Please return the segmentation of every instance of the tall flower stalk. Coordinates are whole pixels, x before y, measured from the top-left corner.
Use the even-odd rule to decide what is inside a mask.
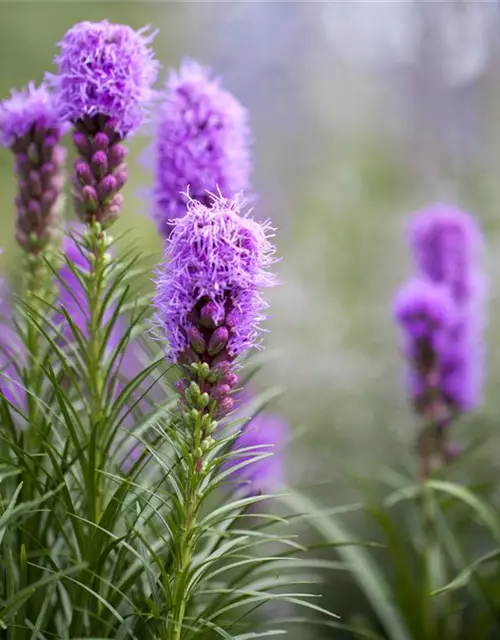
[[[99,23],[83,22],[71,27],[59,44],[60,50],[56,57],[57,73],[49,77],[57,98],[59,112],[73,125],[73,141],[77,152],[72,179],[75,212],[86,228],[81,240],[81,251],[88,263],[88,272],[84,275],[87,303],[86,352],[83,357],[88,364],[89,402],[89,443],[86,470],[89,520],[94,523],[98,521],[103,507],[100,488],[104,451],[104,441],[108,433],[105,408],[105,343],[106,293],[109,287],[113,264],[108,250],[112,240],[107,230],[117,219],[121,210],[123,197],[121,191],[127,180],[125,140],[139,129],[153,96],[152,85],[156,78],[158,64],[149,45],[154,35],[147,34],[145,29],[136,32],[132,28],[103,21]],[[74,619],[75,633],[79,634],[83,629],[85,613]]]
[[[142,30],[136,32],[127,26],[112,24],[105,21],[99,23],[83,22],[76,25],[67,32],[60,44],[60,51],[56,59],[58,73],[49,78],[56,92],[60,112],[73,126],[73,140],[78,154],[72,178],[75,209],[80,220],[87,225],[84,242],[89,264],[88,287],[88,329],[91,390],[92,421],[95,426],[102,418],[103,380],[101,362],[103,335],[103,296],[106,289],[107,253],[111,240],[106,231],[119,215],[122,203],[121,190],[127,180],[124,139],[138,130],[152,98],[152,85],[156,78],[158,65],[149,46],[153,36]]]
[[[403,330],[404,354],[409,366],[409,391],[418,414],[422,416],[424,425],[419,436],[419,447],[422,477],[426,478],[432,471],[457,455],[457,447],[448,442],[449,427],[459,415],[476,407],[480,400],[484,349],[482,341],[485,278],[480,266],[481,234],[475,221],[468,213],[443,205],[436,205],[414,215],[410,227],[410,239],[417,271],[417,278],[403,287],[397,294],[395,305],[395,317]]]
[[[50,271],[47,267],[47,259],[55,244],[59,230],[63,195],[65,150],[59,143],[65,129],[52,94],[45,83],[38,87],[31,82],[23,91],[12,91],[12,96],[0,103],[0,142],[14,153],[17,182],[16,207],[16,239],[23,252],[25,283],[24,291],[26,300],[35,313],[39,313],[40,299],[50,297],[51,282]],[[31,322],[27,325],[27,349],[31,376],[37,376],[39,372],[38,333]],[[33,398],[28,397],[31,417],[34,421],[35,403]],[[40,392],[38,383],[34,393]]]
[[[170,615],[170,637],[174,640],[184,637],[186,611],[189,606],[189,584],[193,557],[198,541],[197,520],[207,476],[213,470],[210,465],[211,455],[218,442],[214,438],[220,420],[233,410],[231,394],[237,382],[238,361],[248,349],[257,346],[266,304],[261,295],[261,289],[275,284],[275,280],[268,270],[273,261],[274,248],[269,240],[269,227],[242,215],[236,202],[214,196],[209,207],[195,200],[189,200],[187,215],[174,221],[174,228],[166,245],[165,266],[157,275],[157,293],[154,301],[157,307],[156,324],[169,344],[168,358],[179,366],[180,376],[177,383],[180,407],[179,438],[183,443],[181,447],[184,478],[182,485],[182,501],[178,506],[176,517],[177,527],[183,533],[175,542],[175,566],[172,575],[173,611]]]

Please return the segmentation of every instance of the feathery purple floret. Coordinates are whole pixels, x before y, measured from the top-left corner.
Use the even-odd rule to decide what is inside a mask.
[[[135,32],[130,26],[110,23],[105,20],[98,23],[84,21],[77,24],[68,31],[60,43],[60,52],[55,58],[58,68],[57,74],[49,77],[57,93],[60,111],[63,117],[72,122],[95,116],[107,116],[114,119],[117,131],[121,137],[134,133],[138,129],[149,109],[153,96],[152,86],[156,79],[159,65],[150,46],[155,34],[147,34],[147,27]]]
[[[227,325],[229,332],[226,349],[232,357],[237,357],[251,347],[258,346],[258,336],[261,331],[260,324],[265,317],[264,312],[267,306],[260,293],[261,288],[275,285],[275,277],[265,269],[274,262],[274,248],[269,239],[269,226],[260,224],[250,218],[240,215],[239,206],[235,202],[213,196],[210,208],[194,200],[188,201],[187,215],[176,220],[172,234],[166,245],[166,270],[158,276],[155,302],[158,308],[157,321],[170,342],[169,358],[173,361],[178,361],[179,357],[189,346],[188,332],[193,320],[193,313],[203,311],[208,304],[212,306],[211,314],[215,325]]]
[[[18,140],[30,134],[34,124],[39,129],[61,129],[61,119],[52,94],[44,83],[37,87],[31,81],[26,88],[20,91],[13,90],[10,97],[0,103],[0,141],[3,146],[10,147]]]
[[[410,236],[416,265],[422,276],[437,284],[446,287],[456,307],[455,320],[448,333],[448,348],[442,359],[442,389],[447,402],[457,410],[462,411],[470,410],[480,402],[484,349],[482,341],[482,332],[484,327],[483,308],[485,289],[485,277],[480,265],[480,254],[484,243],[478,224],[470,214],[446,205],[435,205],[418,213],[413,217],[410,228]]]
[[[261,413],[247,423],[232,447],[237,455],[225,464],[224,468],[231,468],[247,460],[254,458],[263,453],[272,453],[272,455],[251,463],[235,471],[229,477],[230,482],[236,480],[244,485],[244,491],[254,495],[275,491],[286,482],[286,471],[283,450],[289,435],[289,425],[279,414]],[[242,449],[256,447],[249,451],[241,451]]]
[[[155,180],[153,195],[153,216],[162,235],[167,238],[172,229],[171,220],[185,215],[188,189],[190,197],[206,204],[210,203],[207,192],[220,192],[223,197],[232,198],[250,188],[251,157],[250,150],[250,133],[247,121],[247,112],[235,97],[221,87],[219,79],[212,77],[211,71],[190,60],[182,62],[179,72],[171,71],[168,78],[163,101],[159,109],[153,147]]]
[[[66,153],[59,143],[66,126],[59,119],[53,96],[44,84],[37,88],[31,82],[24,91],[13,92],[12,97],[0,103],[0,141],[11,149],[15,156],[15,167],[18,185],[15,201],[17,211],[16,224],[16,238],[23,249],[33,254],[37,254],[47,246],[57,232],[58,220],[61,208],[61,198],[64,181],[63,167],[66,159]]]
[[[168,359],[184,367],[184,381],[180,383],[180,391],[184,392],[188,380],[193,378],[191,364],[203,363],[211,373],[202,377],[201,391],[208,394],[217,407],[216,415],[220,417],[230,411],[233,405],[230,393],[238,381],[234,371],[234,361],[251,347],[258,347],[267,305],[261,294],[261,289],[275,284],[275,278],[267,269],[274,261],[274,248],[269,239],[270,227],[241,214],[238,203],[224,198],[212,196],[211,206],[206,206],[195,200],[189,200],[186,215],[175,220],[173,232],[166,242],[165,267],[157,276],[157,291],[154,302],[157,308],[156,324],[169,343]]]

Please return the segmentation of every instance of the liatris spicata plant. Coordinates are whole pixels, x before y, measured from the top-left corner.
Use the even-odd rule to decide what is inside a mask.
[[[443,205],[438,205],[414,215],[410,229],[410,237],[419,277],[403,287],[397,294],[394,313],[404,335],[404,354],[409,366],[409,391],[417,411],[424,419],[425,425],[419,437],[422,474],[426,477],[433,467],[455,456],[457,448],[447,442],[447,428],[458,415],[475,407],[479,403],[483,352],[482,337],[483,320],[482,305],[484,294],[484,275],[480,269],[479,256],[481,237],[477,224],[469,214]]]
[[[127,179],[125,162],[126,148],[121,144],[124,139],[137,131],[148,111],[153,95],[152,86],[156,78],[158,65],[149,46],[155,34],[148,34],[146,29],[135,31],[128,26],[112,24],[105,20],[99,23],[83,22],[76,25],[67,32],[60,44],[60,51],[56,59],[58,70],[56,74],[49,77],[56,94],[61,115],[74,125],[73,141],[80,157],[76,160],[73,182],[76,213],[84,223],[98,222],[105,228],[115,221],[121,208],[122,200],[121,190]]]
[[[209,192],[219,192],[224,197],[233,198],[241,192],[248,192],[250,185],[251,160],[250,151],[250,136],[246,111],[234,97],[220,86],[220,81],[212,76],[211,71],[190,60],[182,62],[179,72],[170,71],[163,99],[158,109],[154,143],[148,154],[154,157],[153,216],[162,235],[167,238],[173,227],[172,221],[185,214],[188,195],[206,205],[211,203]]]
[[[110,332],[105,328],[106,316],[110,309],[107,293],[110,289],[109,277],[113,267],[108,250],[113,240],[105,231],[118,217],[122,203],[121,190],[127,179],[125,163],[126,148],[122,144],[123,140],[137,131],[148,111],[153,94],[152,86],[156,78],[158,64],[149,45],[155,34],[146,34],[147,28],[136,31],[127,26],[112,24],[105,20],[99,23],[83,22],[71,28],[60,43],[60,51],[56,57],[57,73],[48,77],[55,91],[60,112],[74,127],[73,140],[79,155],[75,162],[75,172],[73,179],[75,210],[80,220],[89,227],[78,250],[88,261],[88,286],[86,290],[88,315],[87,330],[87,353],[90,394],[92,398],[91,419],[95,426],[104,417],[107,391],[106,385],[113,378],[109,370],[106,374],[103,360]]]
[[[157,275],[156,309],[156,325],[169,343],[168,358],[180,367],[181,375],[178,384],[181,401],[181,413],[186,430],[185,461],[186,476],[181,484],[186,487],[183,507],[179,515],[185,534],[178,547],[173,590],[176,602],[172,616],[172,639],[181,639],[188,604],[184,592],[196,546],[196,524],[207,476],[211,470],[210,461],[217,444],[212,437],[217,426],[217,420],[227,415],[233,407],[231,393],[237,382],[236,368],[238,360],[249,348],[257,346],[266,304],[261,295],[261,289],[275,284],[275,277],[267,270],[274,260],[274,248],[269,239],[270,225],[262,225],[243,215],[237,203],[221,197],[212,196],[211,206],[207,206],[195,200],[189,200],[186,215],[175,220],[173,232],[166,243],[165,267]]]
[[[64,179],[63,168],[67,152],[60,146],[60,139],[65,129],[55,103],[54,97],[44,83],[37,87],[31,82],[23,91],[12,91],[12,96],[0,103],[0,141],[2,145],[10,148],[14,155],[18,189],[15,201],[17,211],[16,222],[16,238],[19,244],[27,254],[35,258],[53,241],[58,229]],[[32,279],[40,278],[39,269]]]

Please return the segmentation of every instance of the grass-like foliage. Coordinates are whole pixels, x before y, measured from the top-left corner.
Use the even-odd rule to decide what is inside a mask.
[[[10,390],[1,396],[0,621],[8,639],[91,638],[155,638],[178,640],[192,638],[259,638],[283,632],[279,627],[266,630],[266,617],[255,615],[260,605],[279,600],[322,611],[307,592],[298,556],[305,550],[276,508],[266,507],[274,496],[250,491],[245,470],[273,454],[264,445],[238,447],[238,437],[249,418],[234,421],[231,417],[215,423],[208,446],[204,445],[203,466],[199,465],[191,419],[178,404],[178,393],[172,386],[177,369],[168,363],[148,332],[149,300],[139,294],[148,274],[141,264],[141,256],[133,246],[117,254],[97,224],[81,234],[73,233],[71,240],[82,259],[78,264],[64,257],[46,263],[47,276],[60,294],[42,298],[32,291],[21,297],[15,309],[18,349],[15,357],[6,363],[3,374]],[[253,398],[251,414],[261,411],[267,399]]]
[[[500,519],[485,493],[489,493],[488,488],[470,488],[438,476],[416,483],[398,474],[391,474],[391,484],[397,485],[384,500],[365,496],[365,501],[352,507],[359,514],[364,514],[366,520],[379,531],[378,544],[372,548],[357,546],[338,547],[337,552],[369,605],[370,614],[362,617],[355,608],[351,623],[352,637],[376,640],[464,640],[468,639],[491,640],[500,634],[498,587],[497,579],[500,538]],[[346,521],[350,508],[343,513],[327,512],[306,495],[295,494],[284,499],[298,512],[305,513],[310,524],[325,540],[347,539],[352,536],[351,527]]]

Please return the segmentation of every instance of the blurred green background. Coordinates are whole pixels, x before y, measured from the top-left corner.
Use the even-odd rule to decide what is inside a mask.
[[[154,45],[164,73],[186,55],[212,67],[250,112],[255,151],[255,216],[272,219],[276,226],[281,286],[270,292],[269,350],[277,355],[269,361],[257,385],[283,385],[288,391],[273,407],[287,416],[292,426],[287,468],[291,483],[311,492],[330,507],[358,498],[354,488],[359,479],[384,480],[388,468],[415,470],[412,449],[416,426],[405,397],[397,334],[391,320],[391,297],[411,269],[404,234],[407,214],[434,201],[449,201],[476,213],[486,235],[486,265],[489,277],[487,375],[484,404],[478,414],[460,420],[455,437],[466,444],[479,436],[485,441],[468,463],[467,477],[478,481],[496,474],[500,465],[496,418],[500,409],[500,359],[496,358],[500,321],[500,274],[499,151],[500,147],[498,74],[500,70],[500,12],[497,2],[449,2],[0,2],[0,96],[4,96],[53,69],[54,45],[75,21],[105,19],[138,27],[149,24],[160,30]],[[148,204],[140,195],[151,179],[136,160],[149,141],[146,134],[134,139],[122,229],[131,228],[140,243],[161,255],[161,243],[147,215]],[[20,254],[13,241],[13,201],[15,187],[10,153],[4,149],[0,154],[0,270],[15,288]],[[324,587],[325,605],[345,616],[363,605],[344,579]],[[355,522],[359,535],[370,538],[372,532]]]

